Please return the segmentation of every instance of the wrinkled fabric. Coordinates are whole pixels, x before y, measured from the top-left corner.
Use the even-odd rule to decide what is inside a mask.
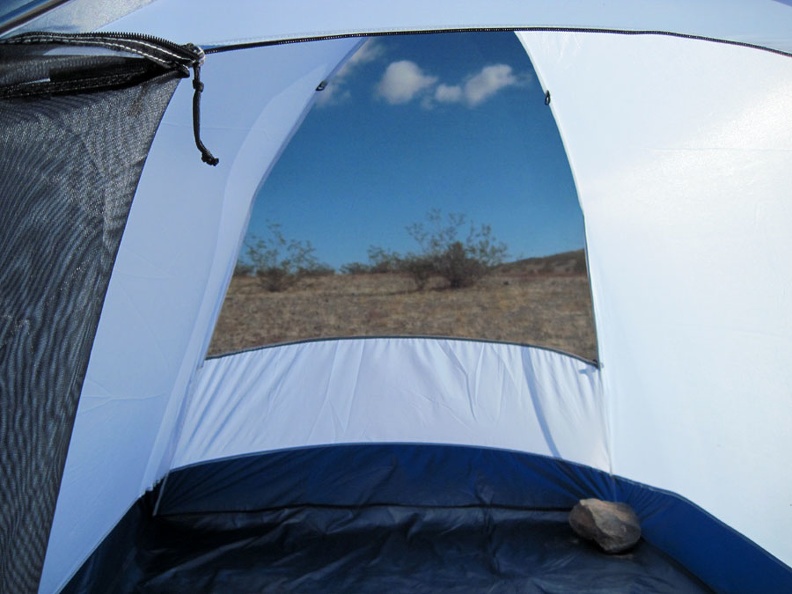
[[[323,594],[336,593],[376,594],[410,592],[469,594],[492,593],[695,593],[711,591],[645,541],[628,554],[610,557],[577,538],[567,524],[567,511],[542,512],[502,509],[377,506],[361,508],[303,507],[245,513],[171,516],[157,518],[139,535],[139,551],[124,572],[106,575],[114,578],[104,591],[152,593],[190,592],[217,593],[239,592]],[[77,592],[76,585],[66,591]]]

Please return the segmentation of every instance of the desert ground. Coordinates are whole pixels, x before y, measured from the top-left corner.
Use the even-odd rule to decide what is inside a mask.
[[[210,356],[272,344],[315,338],[365,336],[432,336],[463,337],[551,347],[589,359],[597,359],[589,284],[586,274],[573,266],[557,265],[558,260],[534,259],[501,266],[472,287],[451,290],[443,286],[442,279],[433,279],[424,290],[418,292],[412,279],[404,273],[335,274],[301,279],[297,284],[282,292],[267,292],[255,277],[242,275],[233,277],[209,350]]]

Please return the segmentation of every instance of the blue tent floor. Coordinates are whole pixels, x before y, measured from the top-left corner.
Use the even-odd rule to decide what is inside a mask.
[[[567,523],[568,511],[529,511],[475,506],[454,508],[385,506],[353,508],[329,507],[290,508],[261,512],[158,516],[138,534],[137,550],[124,571],[114,576],[113,591],[152,593],[178,592],[345,593],[529,593],[710,592],[708,588],[675,562],[643,540],[628,554],[610,556],[576,537]]]

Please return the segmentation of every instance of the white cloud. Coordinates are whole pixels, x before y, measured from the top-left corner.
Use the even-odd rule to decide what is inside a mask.
[[[472,108],[484,103],[505,88],[527,84],[528,80],[527,76],[517,76],[510,65],[502,64],[486,66],[476,73],[466,77],[463,83],[453,85],[437,81],[437,77],[428,76],[413,62],[393,62],[388,68],[378,89],[380,95],[386,98],[391,104],[406,103],[420,95],[422,108],[430,109],[438,103],[447,104],[462,104]]]
[[[316,104],[320,106],[337,105],[350,99],[351,93],[348,89],[348,80],[360,66],[375,61],[384,54],[384,47],[377,39],[369,39],[354,53],[328,83],[324,90],[317,96]]]
[[[383,98],[391,105],[407,103],[426,90],[434,86],[439,78],[425,74],[419,66],[413,62],[406,60],[390,63],[377,87],[377,94]]]
[[[480,72],[467,80],[464,85],[464,95],[465,101],[469,106],[474,107],[484,102],[493,96],[501,90],[505,88],[517,85],[520,81],[514,74],[511,66],[504,64],[485,66]]]
[[[381,57],[384,53],[384,47],[378,39],[371,38],[362,45],[348,61],[345,65],[345,67],[353,67],[362,64],[369,63]]]
[[[504,64],[487,65],[479,71],[465,77],[461,83],[455,84],[440,82],[438,77],[427,73],[413,61],[407,60],[390,62],[376,88],[376,94],[391,105],[405,104],[417,99],[423,109],[431,109],[438,104],[458,104],[473,108],[487,101],[503,89],[514,86],[522,86],[528,82],[527,76],[515,74],[511,66]],[[350,80],[360,67],[381,59],[386,52],[386,45],[377,39],[370,39],[354,54],[335,75],[323,91],[317,95],[317,106],[338,105],[351,99]]]
[[[463,97],[463,91],[460,85],[455,85],[452,86],[440,83],[435,90],[434,98],[439,102],[444,103],[457,103],[462,101]]]

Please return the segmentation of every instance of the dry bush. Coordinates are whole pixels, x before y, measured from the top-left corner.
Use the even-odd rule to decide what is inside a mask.
[[[314,255],[315,249],[310,242],[285,238],[280,225],[270,222],[267,226],[267,233],[265,237],[254,237],[247,245],[247,256],[249,264],[237,263],[237,269],[246,270],[258,279],[261,284],[267,291],[274,292],[284,291],[305,277],[320,276],[335,273],[332,268],[319,262]]]
[[[346,271],[391,272],[405,272],[414,280],[417,290],[422,291],[435,276],[444,279],[448,288],[458,289],[472,286],[502,263],[507,253],[507,246],[495,238],[489,225],[476,225],[468,221],[463,213],[449,213],[446,217],[438,208],[427,212],[425,221],[413,223],[406,228],[409,235],[420,247],[419,253],[411,252],[404,255],[372,245],[368,252],[370,263],[366,270],[358,262]]]

